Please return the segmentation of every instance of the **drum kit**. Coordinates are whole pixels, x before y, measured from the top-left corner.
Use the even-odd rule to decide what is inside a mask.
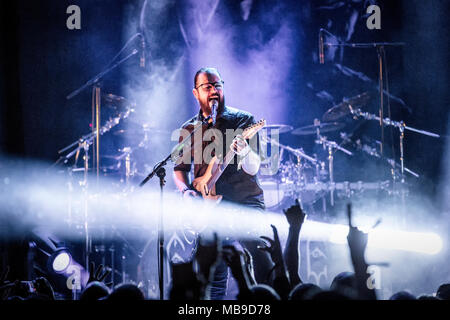
[[[271,211],[280,211],[288,206],[296,199],[314,211],[313,206],[319,202],[320,211],[327,212],[327,203],[334,207],[336,195],[340,198],[348,199],[353,196],[368,191],[385,192],[389,195],[400,195],[403,201],[408,189],[405,180],[405,172],[419,179],[419,174],[407,168],[404,163],[404,131],[408,130],[438,138],[437,134],[409,127],[402,121],[394,121],[388,118],[379,119],[381,117],[361,110],[370,102],[369,93],[365,92],[345,100],[325,111],[321,120],[315,118],[313,124],[297,128],[284,124],[266,126],[265,131],[260,134],[263,143],[270,147],[273,155],[273,148],[279,148],[280,153],[275,153],[277,157],[278,170],[269,175],[260,174],[259,179],[264,192],[264,196],[267,209]],[[370,139],[370,143],[353,138],[351,134],[340,132],[341,143],[329,140],[323,133],[337,133],[346,126],[345,120],[350,117],[354,120],[364,119],[368,121],[373,120],[388,126],[396,128],[400,131],[400,163],[384,155],[379,145],[380,143],[374,139]],[[389,170],[391,178],[374,181],[335,181],[335,172],[341,168],[335,168],[334,159],[336,151],[353,157],[355,153],[368,155],[375,160],[381,160]],[[322,147],[326,152],[326,156],[318,157],[316,153],[313,156],[306,154],[303,148],[296,148],[280,143],[277,136],[282,133],[288,133],[293,136],[306,137],[315,135],[314,144]],[[352,151],[345,149],[343,145],[352,146]],[[286,151],[290,156],[283,158]],[[343,167],[341,171],[349,170]],[[276,132],[275,138],[271,136]]]
[[[123,97],[112,94],[101,95],[102,117],[108,116],[108,120],[97,130],[93,128],[92,132],[82,136],[74,142],[58,151],[59,157],[55,165],[63,163],[71,173],[84,172],[83,180],[79,185],[87,185],[89,172],[96,172],[98,167],[97,177],[109,177],[113,188],[118,192],[126,193],[132,191],[137,184],[136,180],[145,176],[148,172],[149,165],[142,162],[142,158],[149,156],[146,152],[149,148],[152,141],[159,138],[169,139],[170,131],[157,128],[147,123],[142,123],[137,112],[135,103]],[[97,134],[102,137],[102,146],[97,156],[96,151]],[[79,164],[79,159],[83,159],[83,164]],[[92,188],[96,185],[91,183]],[[73,163],[69,161],[73,158]]]

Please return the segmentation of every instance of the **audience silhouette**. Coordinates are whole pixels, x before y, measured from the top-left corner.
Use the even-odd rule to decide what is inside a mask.
[[[367,285],[370,275],[367,270],[369,265],[364,258],[369,236],[352,224],[351,204],[347,208],[347,214],[349,230],[347,239],[353,270],[341,272],[335,276],[328,290],[312,283],[303,283],[299,274],[299,242],[302,226],[307,216],[297,200],[296,204],[283,211],[289,226],[288,234],[283,252],[277,226],[271,225],[273,237],[261,236],[261,245],[257,248],[269,256],[273,266],[268,276],[269,284],[257,283],[254,273],[255,267],[251,253],[237,242],[227,243],[222,246],[222,241],[215,232],[212,240],[207,240],[199,236],[197,248],[189,262],[181,263],[171,263],[172,282],[169,294],[169,300],[211,300],[211,283],[217,268],[230,268],[231,273],[237,284],[238,292],[235,299],[239,301],[313,300],[377,300],[376,290]],[[92,261],[89,266],[89,278],[79,297],[80,301],[95,301],[99,300],[118,301],[138,301],[146,299],[143,291],[134,283],[121,283],[110,289],[111,283],[104,282],[112,270],[101,264],[96,268]],[[0,274],[0,299],[12,301],[35,300],[55,300],[55,292],[50,282],[45,277],[39,277],[32,281],[8,280],[9,265]],[[437,288],[436,293],[421,295],[417,297],[405,290],[392,294],[389,300],[450,300],[450,283],[443,283]]]

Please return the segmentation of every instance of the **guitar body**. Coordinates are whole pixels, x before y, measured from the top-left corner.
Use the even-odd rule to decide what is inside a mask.
[[[215,184],[225,170],[228,165],[233,158],[235,153],[231,149],[226,155],[223,164],[215,155],[211,160],[204,175],[195,179],[192,184],[197,191],[202,194],[203,199],[213,201],[218,203],[222,200],[222,196],[216,194],[216,188]],[[252,125],[244,130],[242,135],[246,139],[250,139],[255,134],[263,127],[265,126],[265,120],[263,119]]]
[[[213,175],[213,172],[217,172],[220,168],[219,161],[216,156],[214,156],[208,166],[204,175],[200,177],[198,177],[193,181],[193,185],[196,190],[202,194],[203,199],[213,201],[218,203],[222,200],[222,196],[216,194],[216,190],[215,183],[211,185],[210,181]]]

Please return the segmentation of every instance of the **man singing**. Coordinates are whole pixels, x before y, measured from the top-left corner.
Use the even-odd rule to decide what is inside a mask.
[[[231,147],[238,156],[236,160],[231,162],[216,183],[216,194],[222,195],[224,200],[264,210],[264,204],[263,191],[260,186],[256,175],[261,161],[259,156],[239,134],[232,140]],[[218,100],[218,105],[215,125],[210,127],[221,131],[225,147],[224,154],[230,147],[226,145],[226,129],[244,129],[255,123],[254,117],[248,112],[225,106],[224,87],[224,82],[215,68],[202,68],[195,74],[193,93],[199,104],[200,108],[198,115],[187,121],[181,128],[192,131],[196,122],[201,121],[211,115],[212,100]],[[197,194],[190,185],[188,175],[191,169],[191,164],[194,160],[194,152],[191,152],[191,163],[181,163],[174,168],[175,182],[178,188],[185,195],[197,196]],[[203,160],[201,164],[194,164],[194,178],[203,176],[208,166]],[[210,143],[204,142],[201,149],[202,155],[204,148]],[[194,150],[195,141],[191,145]],[[238,169],[238,163],[242,169]]]
[[[184,124],[181,128],[191,132],[196,124],[211,116],[212,122],[205,129],[210,128],[218,130],[222,133],[224,150],[222,156],[226,154],[229,149],[233,150],[237,155],[224,171],[216,183],[216,194],[223,196],[223,201],[234,203],[263,211],[265,209],[263,191],[260,186],[256,175],[260,166],[261,160],[256,151],[257,146],[250,145],[242,136],[238,135],[232,139],[226,137],[226,133],[236,129],[244,129],[255,123],[254,117],[250,113],[230,107],[225,105],[224,82],[216,68],[202,68],[195,73],[193,93],[200,106],[199,113]],[[184,196],[199,196],[195,188],[195,180],[191,185],[188,175],[191,169],[191,164],[194,160],[194,153],[200,151],[203,156],[203,150],[213,141],[202,141],[200,145],[201,150],[193,150],[197,147],[195,141],[191,141],[191,161],[183,162],[175,166],[174,171],[175,183]],[[225,297],[228,274],[226,263],[222,261],[216,268],[210,294],[211,299],[216,300]],[[253,256],[255,261],[255,275],[258,281],[258,261],[262,255],[256,248],[256,241],[246,245]],[[202,159],[201,163],[194,163],[194,179],[203,176],[209,164]],[[232,142],[227,146],[226,140]],[[211,110],[216,106],[217,110]]]

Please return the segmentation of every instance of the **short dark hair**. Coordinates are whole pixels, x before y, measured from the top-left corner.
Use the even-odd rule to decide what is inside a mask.
[[[217,73],[221,79],[221,76],[219,72],[216,68],[212,67],[204,67],[200,69],[196,72],[196,73],[194,77],[194,88],[196,88],[197,81],[198,77],[201,73]]]
[[[274,301],[281,300],[280,296],[278,294],[273,288],[268,285],[264,284],[258,284],[251,287],[250,290],[251,293],[249,299],[252,301]]]
[[[92,301],[101,299],[102,298],[106,298],[110,293],[110,289],[102,282],[97,281],[93,281],[93,282],[88,283],[85,288],[82,292],[80,298],[80,300]]]
[[[144,294],[143,293],[135,284],[129,283],[119,283],[114,289],[112,293],[108,296],[107,300],[117,301],[138,300],[145,300]]]
[[[398,292],[393,294],[389,299],[390,300],[417,300],[417,298],[413,295],[407,291],[400,291]]]
[[[440,285],[437,291],[436,296],[441,299],[444,300],[450,300],[450,283],[447,283]]]
[[[314,284],[310,283],[300,283],[294,287],[289,294],[288,299],[291,300],[307,300],[311,298],[314,295],[320,292],[322,292],[322,289],[318,286]]]

